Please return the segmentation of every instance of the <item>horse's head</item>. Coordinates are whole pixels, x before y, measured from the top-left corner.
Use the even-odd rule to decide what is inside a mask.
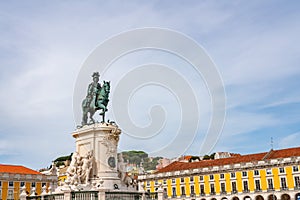
[[[110,81],[103,81],[103,86],[102,86],[107,94],[108,93],[110,92]]]

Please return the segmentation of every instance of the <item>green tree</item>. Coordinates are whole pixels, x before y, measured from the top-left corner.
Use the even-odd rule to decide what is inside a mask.
[[[56,167],[58,167],[62,165],[65,165],[65,161],[69,160],[70,162],[73,154],[72,152],[70,155],[66,156],[62,156],[55,159],[54,162],[56,165]]]
[[[208,155],[204,155],[203,160],[210,160],[210,156]]]
[[[139,151],[134,150],[130,151],[127,151],[121,152],[123,156],[125,162],[128,162],[132,164],[140,165],[141,161],[143,163],[143,167],[146,171],[149,170],[154,170],[156,169],[156,165],[158,165],[158,160],[162,158],[163,157],[155,157],[151,159],[147,156],[149,155],[143,151]]]

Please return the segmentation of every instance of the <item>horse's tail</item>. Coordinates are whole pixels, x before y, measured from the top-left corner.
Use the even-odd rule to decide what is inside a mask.
[[[82,102],[82,107],[84,108],[88,106],[89,105],[85,105],[87,104],[87,99],[85,98]]]

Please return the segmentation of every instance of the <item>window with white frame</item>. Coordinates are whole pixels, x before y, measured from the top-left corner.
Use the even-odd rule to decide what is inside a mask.
[[[192,177],[194,176],[190,177],[190,182],[193,182],[194,181],[194,177]]]
[[[279,173],[285,173],[285,171],[283,167],[279,168]]]
[[[221,192],[224,193],[226,192],[226,187],[224,182],[222,182],[221,185]]]
[[[270,178],[268,180],[267,178],[268,185],[268,189],[273,190],[274,188],[273,184],[273,180],[274,179]]]
[[[237,192],[237,189],[236,182],[232,182],[232,192],[235,193]]]
[[[254,170],[254,174],[255,176],[259,176],[259,171],[258,170]]]
[[[255,187],[256,191],[260,191],[261,190],[260,181],[261,180],[255,180]]]
[[[191,194],[195,194],[194,185],[192,185],[191,184],[190,189]]]
[[[200,192],[201,194],[205,194],[205,189],[204,184],[201,184],[200,187]]]
[[[167,188],[164,188],[163,191],[164,198],[167,198],[168,196],[168,192]]]
[[[224,174],[220,174],[220,179],[224,179]]]
[[[10,187],[14,187],[14,182],[13,181],[9,181],[8,186]]]
[[[175,183],[175,179],[172,179],[172,183]]]
[[[7,200],[14,200],[13,194],[13,190],[9,189],[8,191]]]
[[[176,195],[176,188],[174,187],[172,187],[172,196],[175,197]]]
[[[235,178],[235,173],[233,171],[231,174],[231,178]]]
[[[299,170],[298,166],[293,166],[293,172],[298,172]]]
[[[214,194],[215,192],[215,188],[214,184],[210,184],[210,190],[211,194]]]
[[[247,177],[247,172],[245,171],[243,171],[242,174],[243,177]]]
[[[248,182],[249,181],[245,180],[243,182],[243,189],[246,193],[249,189],[248,186]]]
[[[20,182],[20,186],[23,187],[25,186],[25,182],[21,181],[23,182]]]
[[[272,174],[272,170],[270,169],[266,169],[266,173],[267,175],[271,175]]]
[[[281,182],[281,188],[283,189],[287,189],[286,178],[284,177],[282,177],[280,178]]]
[[[181,183],[185,182],[184,181],[184,178],[181,178]]]
[[[210,175],[209,178],[210,176],[210,180],[214,180],[214,175]]]
[[[186,195],[185,192],[185,187],[183,185],[181,188],[181,195]]]
[[[35,187],[36,185],[35,181],[34,183],[33,181],[31,184],[31,187]]]
[[[300,188],[300,180],[299,176],[295,176],[294,178],[295,186],[296,188]]]
[[[203,176],[199,176],[200,181],[203,181]]]
[[[164,184],[166,184],[166,180],[164,178],[163,183]]]

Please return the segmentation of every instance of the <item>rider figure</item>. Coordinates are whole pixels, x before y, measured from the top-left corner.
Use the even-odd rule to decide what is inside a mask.
[[[86,103],[85,107],[89,107],[91,103],[93,103],[93,107],[96,108],[97,96],[99,90],[100,92],[101,87],[100,83],[97,82],[99,82],[99,78],[100,76],[98,72],[94,72],[92,76],[93,78],[93,82],[89,84],[86,98]]]

